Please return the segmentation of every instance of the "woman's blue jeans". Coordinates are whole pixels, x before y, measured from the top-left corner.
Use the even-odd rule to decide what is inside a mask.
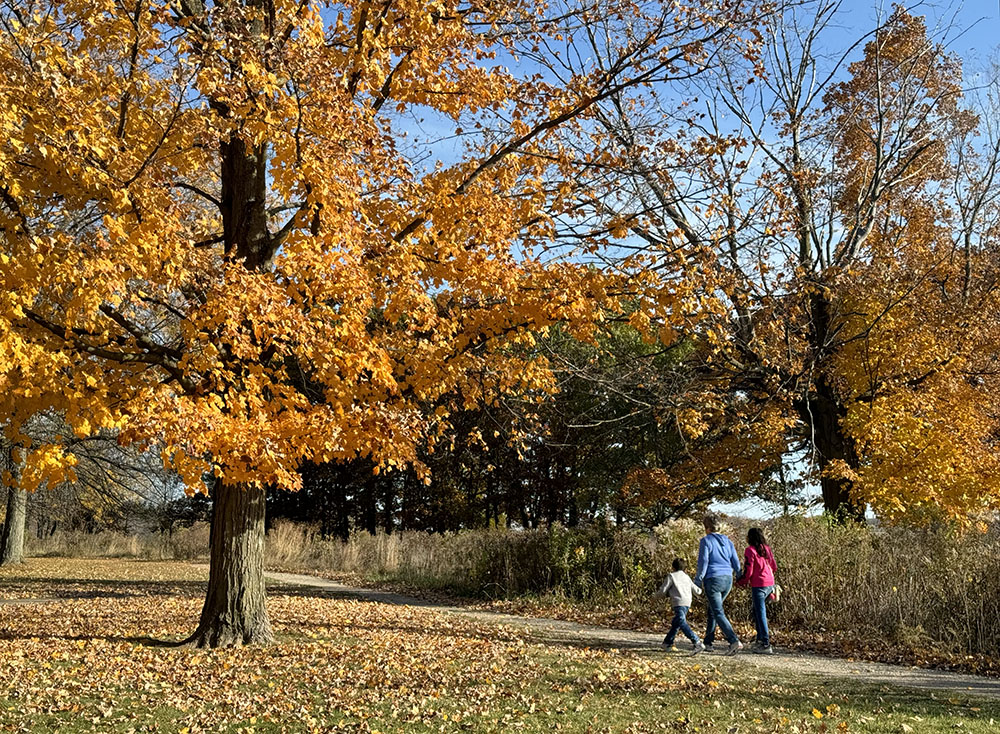
[[[730,644],[737,642],[738,638],[724,612],[723,602],[732,589],[733,579],[731,575],[707,578],[703,580],[703,591],[705,595],[707,616],[707,625],[704,640],[705,645],[709,646],[714,642],[716,625]]]
[[[767,598],[773,591],[774,586],[768,586],[764,587],[752,587],[752,610],[758,645],[765,647],[770,645],[766,605]]]

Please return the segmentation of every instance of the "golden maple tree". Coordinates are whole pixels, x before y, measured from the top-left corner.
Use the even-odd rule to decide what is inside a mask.
[[[304,0],[31,0],[4,5],[0,50],[3,110],[0,120],[0,254],[3,408],[9,439],[28,445],[19,425],[38,411],[57,411],[77,435],[111,428],[127,442],[164,445],[164,462],[195,488],[211,474],[213,509],[210,589],[193,643],[212,647],[264,641],[272,637],[264,605],[262,562],[264,495],[267,487],[296,488],[300,464],[369,456],[381,469],[415,462],[418,443],[448,432],[448,413],[517,387],[549,388],[545,361],[510,348],[557,321],[583,336],[612,302],[615,283],[597,268],[542,256],[557,219],[577,206],[598,154],[580,157],[554,134],[565,125],[584,127],[595,104],[621,89],[698,72],[702,44],[729,40],[727,12],[740,3],[646,5],[617,1],[586,9],[529,2],[466,5],[456,0],[360,0],[334,4]],[[556,77],[507,70],[521,48],[571,44],[584,10],[604,17],[615,62]],[[58,445],[30,445],[23,473],[33,486],[67,478],[71,469]],[[420,132],[421,115],[429,126],[468,142],[452,145]]]

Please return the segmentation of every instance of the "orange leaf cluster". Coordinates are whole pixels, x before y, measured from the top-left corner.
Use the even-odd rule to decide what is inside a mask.
[[[30,444],[19,428],[34,412],[55,410],[79,436],[103,429],[119,431],[124,442],[165,444],[164,461],[195,489],[208,471],[228,482],[296,488],[300,464],[369,456],[380,468],[415,463],[417,444],[446,427],[449,414],[513,389],[552,389],[547,362],[515,348],[557,322],[585,337],[613,304],[617,280],[576,260],[548,261],[532,248],[551,242],[553,221],[587,195],[578,178],[581,162],[552,132],[582,116],[609,85],[641,84],[643,69],[630,67],[634,44],[653,57],[670,55],[656,46],[657,34],[690,26],[688,7],[646,13],[640,4],[617,3],[608,12],[627,24],[615,77],[599,67],[583,70],[558,84],[530,75],[517,76],[495,62],[496,54],[562,37],[543,1],[468,8],[455,0],[327,3],[272,0],[266,3],[142,2],[127,6],[112,0],[32,0],[6,17],[0,40],[0,142],[0,382],[0,407],[10,439]],[[467,147],[448,152],[412,134],[419,114],[439,125],[475,130]],[[56,451],[41,447],[31,483],[60,481]],[[692,46],[687,64],[702,58]]]

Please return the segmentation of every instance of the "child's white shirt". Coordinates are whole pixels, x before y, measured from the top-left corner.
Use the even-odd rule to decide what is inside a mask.
[[[692,603],[692,593],[701,595],[701,589],[693,583],[692,579],[683,571],[674,571],[665,579],[659,590],[661,593],[669,595],[672,607],[690,607]]]

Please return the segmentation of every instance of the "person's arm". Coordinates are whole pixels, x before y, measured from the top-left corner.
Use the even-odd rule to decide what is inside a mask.
[[[729,557],[731,566],[733,570],[734,579],[738,580],[742,578],[744,574],[739,557],[734,544],[729,539]]]
[[[696,574],[694,578],[695,585],[701,587],[703,584],[704,576],[707,571],[708,565],[708,556],[706,539],[704,536],[699,543],[699,548]]]
[[[698,595],[702,595],[702,591],[701,587],[692,581],[691,582],[691,588],[694,593]]]
[[[776,574],[777,570],[777,566],[775,557],[772,549],[768,546],[768,562],[771,568],[772,572]]]
[[[669,591],[674,585],[674,581],[672,575],[668,575],[661,585],[659,591],[659,595],[667,595]]]
[[[742,586],[748,583],[753,561],[753,558],[750,547],[747,547],[744,554],[745,560],[744,573],[741,575],[738,568],[735,569],[734,574],[736,578],[736,584]]]

